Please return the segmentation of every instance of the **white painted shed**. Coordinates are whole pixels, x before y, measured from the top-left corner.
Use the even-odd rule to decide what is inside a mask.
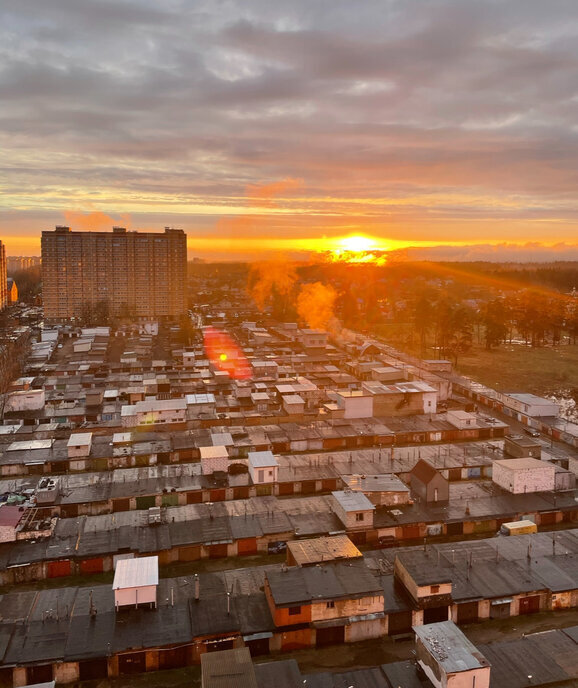
[[[133,605],[136,607],[143,604],[148,604],[156,607],[157,601],[157,590],[159,578],[158,571],[158,556],[151,556],[120,560],[116,562],[116,566],[113,587],[116,609]]]

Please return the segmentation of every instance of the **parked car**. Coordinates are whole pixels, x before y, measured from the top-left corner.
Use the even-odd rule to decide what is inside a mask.
[[[524,432],[530,436],[532,437],[539,438],[540,436],[540,432],[532,428],[524,428]]]
[[[268,554],[281,554],[286,552],[287,546],[286,541],[276,541],[268,543]]]
[[[394,547],[398,546],[398,542],[394,536],[383,536],[378,539],[378,544],[380,548],[387,548]]]

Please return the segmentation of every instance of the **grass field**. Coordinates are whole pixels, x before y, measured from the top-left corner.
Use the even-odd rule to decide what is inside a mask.
[[[556,347],[533,348],[517,344],[507,345],[488,351],[479,346],[474,346],[471,351],[460,356],[457,367],[458,372],[497,390],[507,392],[528,392],[540,395],[558,393],[562,390],[578,386],[578,345],[568,345]]]
[[[521,344],[505,344],[488,352],[483,345],[474,344],[468,354],[460,354],[456,368],[458,372],[497,390],[507,392],[529,392],[540,395],[553,394],[578,386],[578,345],[551,346],[535,348]],[[393,347],[412,355],[421,356],[416,338],[411,336],[411,325],[406,323],[393,323],[375,327],[374,333]],[[436,352],[428,347],[423,358],[437,358]]]

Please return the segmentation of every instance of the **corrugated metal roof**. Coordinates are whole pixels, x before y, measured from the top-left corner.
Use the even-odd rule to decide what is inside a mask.
[[[375,510],[375,506],[370,501],[362,492],[334,491],[332,495],[346,512],[364,511],[371,510]]]
[[[249,452],[248,457],[249,463],[254,467],[266,467],[279,466],[278,462],[271,451],[267,450],[268,451]]]
[[[455,673],[488,667],[490,663],[476,647],[459,629],[452,621],[445,621],[421,626],[414,626],[413,630],[431,655],[446,673]]]
[[[301,566],[316,564],[322,562],[328,562],[332,560],[357,558],[363,555],[346,535],[338,535],[331,537],[324,537],[293,541],[289,541],[287,545],[296,563]]]
[[[125,559],[117,562],[113,584],[113,590],[154,585],[158,585],[158,556],[150,556],[131,559]]]

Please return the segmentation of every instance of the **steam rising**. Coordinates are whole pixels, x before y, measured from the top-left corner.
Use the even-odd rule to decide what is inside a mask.
[[[261,311],[277,297],[281,297],[287,299],[291,298],[297,279],[297,275],[294,267],[289,263],[280,259],[255,263],[252,265],[249,275],[249,293],[254,300],[257,306]]]
[[[325,285],[320,282],[303,285],[297,299],[297,310],[300,317],[306,322],[311,329],[334,330],[337,323],[337,320],[334,314],[334,305],[337,297],[337,293],[333,287]]]

